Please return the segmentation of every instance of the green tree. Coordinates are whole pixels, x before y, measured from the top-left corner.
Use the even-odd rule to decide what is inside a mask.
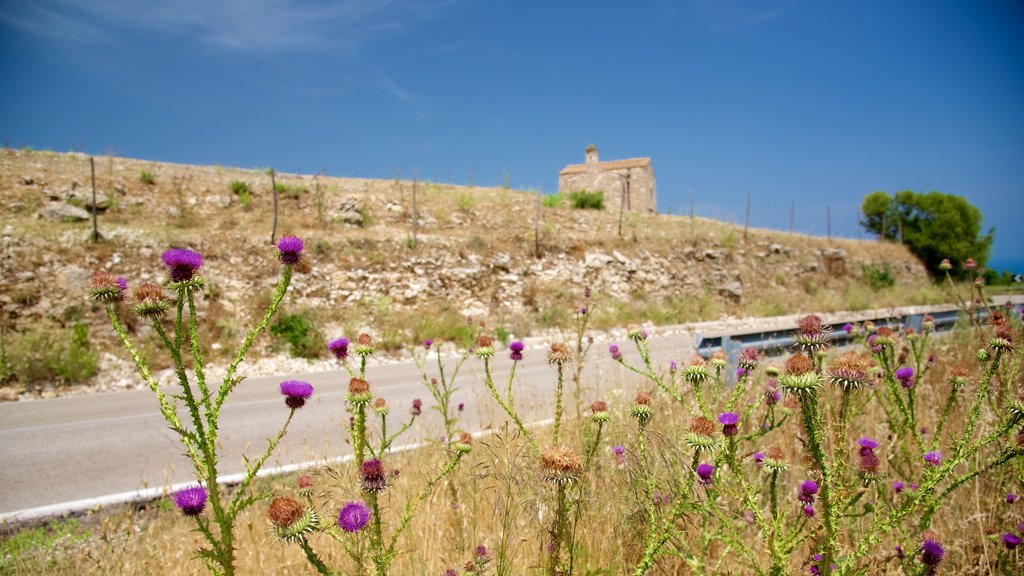
[[[921,259],[932,274],[938,274],[941,261],[947,257],[958,272],[962,270],[961,266],[966,259],[972,258],[980,264],[987,263],[994,234],[994,228],[990,228],[986,234],[981,235],[982,213],[962,197],[938,192],[918,193],[911,191],[899,191],[893,196],[881,191],[876,191],[866,196],[860,209],[864,217],[860,224],[867,230],[885,239],[902,242],[917,256]]]

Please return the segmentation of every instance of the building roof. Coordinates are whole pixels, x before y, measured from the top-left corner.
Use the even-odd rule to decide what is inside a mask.
[[[651,159],[647,157],[643,158],[638,158],[600,162],[588,164],[587,163],[573,164],[568,165],[559,172],[559,175],[564,175],[582,173],[592,170],[603,171],[610,171],[623,169],[651,167]]]

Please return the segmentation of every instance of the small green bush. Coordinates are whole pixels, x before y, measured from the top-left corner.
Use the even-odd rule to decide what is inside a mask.
[[[145,170],[141,170],[139,175],[139,179],[143,184],[151,185],[155,184],[155,176],[151,173]]]
[[[279,182],[275,184],[275,190],[281,195],[287,198],[298,199],[303,194],[308,193],[308,189],[304,187],[288,185],[284,183]]]
[[[64,384],[77,383],[96,374],[98,363],[98,358],[88,339],[88,326],[80,321],[67,329],[45,322],[22,332],[13,332],[5,349],[0,372],[4,373],[6,379],[14,379],[29,388],[46,381],[56,380]]]
[[[230,183],[231,190],[239,199],[240,203],[244,209],[248,209],[252,201],[251,189],[248,183],[244,181],[236,180]]]
[[[867,264],[862,264],[862,270],[864,279],[873,289],[878,290],[891,287],[896,284],[895,278],[892,274],[889,266],[885,264],[878,266]]]
[[[571,205],[574,209],[586,209],[605,210],[604,199],[604,192],[600,190],[594,191],[580,190],[569,193],[569,197]]]
[[[565,200],[565,196],[560,192],[557,193],[543,196],[542,201],[544,207],[549,208],[559,208],[564,204]]]
[[[316,321],[311,312],[307,310],[299,313],[278,317],[270,327],[270,332],[280,340],[290,345],[290,352],[293,357],[312,359],[318,357],[324,348],[325,339]]]

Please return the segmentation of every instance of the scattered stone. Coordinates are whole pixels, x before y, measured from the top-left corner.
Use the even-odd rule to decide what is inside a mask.
[[[35,178],[27,175],[23,175],[19,177],[19,182],[23,185],[30,186],[35,184]]]
[[[734,281],[718,288],[719,294],[728,299],[734,303],[738,303],[742,300],[743,292],[743,288],[741,283],[737,281]]]
[[[79,222],[88,220],[91,216],[86,210],[61,202],[52,202],[41,209],[38,214],[41,218],[67,222]]]

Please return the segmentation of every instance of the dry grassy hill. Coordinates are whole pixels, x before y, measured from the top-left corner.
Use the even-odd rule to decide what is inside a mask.
[[[322,335],[348,334],[370,328],[389,348],[397,348],[427,337],[466,338],[465,316],[485,321],[488,327],[520,336],[568,322],[585,286],[595,292],[598,328],[634,322],[675,323],[734,315],[767,315],[933,302],[940,296],[928,287],[924,267],[902,247],[878,242],[831,239],[753,229],[745,236],[742,227],[685,216],[628,214],[622,221],[612,212],[541,207],[539,227],[537,194],[509,189],[456,186],[424,182],[415,185],[416,223],[413,241],[413,182],[278,174],[279,194],[278,234],[295,234],[306,241],[306,270],[296,278],[286,313],[301,316]],[[163,279],[160,252],[170,247],[188,247],[204,254],[210,287],[204,309],[212,328],[224,337],[237,337],[268,297],[278,272],[271,241],[273,199],[267,171],[171,164],[114,157],[95,158],[99,241],[91,242],[92,225],[82,208],[91,208],[90,163],[85,154],[0,150],[0,189],[4,197],[3,251],[0,299],[8,358],[22,348],[54,348],[53,339],[73,340],[73,325],[85,325],[92,346],[104,351],[114,346],[100,310],[84,296],[90,272],[105,268],[135,283]],[[889,272],[896,286],[880,290],[872,286],[864,267]],[[268,338],[257,353],[270,354],[276,344]]]

